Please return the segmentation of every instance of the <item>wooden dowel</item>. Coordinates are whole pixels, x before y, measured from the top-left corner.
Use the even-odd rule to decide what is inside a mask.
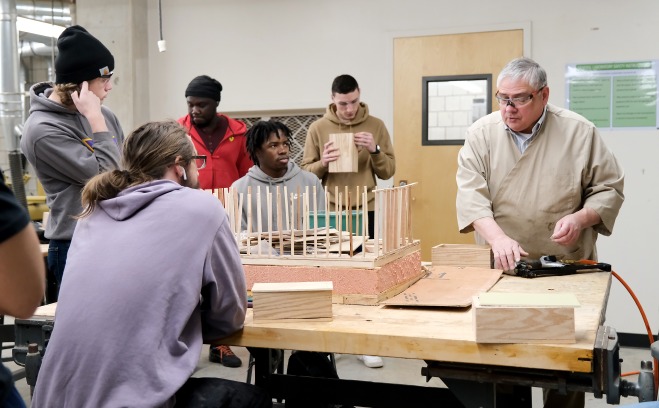
[[[295,210],[296,212],[295,194],[291,191],[290,198],[290,204],[291,202],[290,209],[291,214],[290,221],[291,219],[290,230],[290,239],[291,251],[291,255],[295,255],[294,250],[295,228],[295,221],[296,217]]]
[[[305,191],[303,195],[303,205],[302,212],[301,225],[303,233],[303,256],[306,256],[307,252],[307,231],[308,227],[309,207],[309,187],[305,185]]]
[[[317,257],[317,244],[318,236],[317,238],[318,225],[318,221],[317,210],[318,212],[317,203],[317,189],[315,185],[313,187],[313,203],[314,223],[313,238],[314,246],[313,255]]]
[[[362,228],[362,257],[366,258],[366,248],[368,224],[368,216],[367,211],[368,209],[366,205],[367,203],[367,189],[365,185],[362,194],[362,224],[361,222]]]
[[[407,245],[406,230],[407,232],[407,214],[406,197],[405,195],[406,187],[404,186],[399,187],[400,191],[401,203],[401,246]]]
[[[359,209],[360,203],[360,195],[359,186],[356,186],[355,202],[354,206],[355,210],[355,217],[356,217],[355,221],[356,231],[353,232],[357,235],[359,230],[361,229],[360,226],[360,207]]]
[[[349,236],[349,255],[352,259],[353,255],[353,237],[352,232],[353,234],[352,221],[352,209],[351,204],[350,193],[349,192],[346,199],[347,201],[346,207],[347,209],[347,217]]]
[[[276,189],[277,212],[277,226],[279,238],[280,256],[284,255],[283,254],[283,246],[282,227],[283,217],[282,219],[281,196],[280,188],[278,185]]]
[[[382,192],[382,222],[381,226],[382,236],[382,246],[383,254],[386,254],[388,251],[388,234],[389,228],[388,221],[388,196],[387,191],[385,188]]]
[[[248,186],[247,195],[247,232],[246,230],[247,247],[246,251],[247,255],[251,255],[251,243],[252,221],[252,197],[251,186]]]
[[[289,210],[288,193],[287,186],[284,186],[283,189],[284,202],[284,206],[285,224],[285,230],[289,230],[290,228]],[[284,228],[279,227],[280,231]]]
[[[396,230],[396,248],[400,248],[402,245],[402,228],[401,230],[402,225],[401,223],[403,218],[402,211],[402,189],[397,187],[396,192],[396,201],[397,199],[396,205],[397,209],[396,214],[397,221]]]
[[[326,257],[330,256],[329,255],[329,242],[330,244],[329,232],[330,208],[329,193],[326,189],[324,193],[325,195],[325,222],[326,244]]]
[[[379,227],[380,207],[380,203],[381,193],[376,189],[374,192],[374,221],[373,219],[374,227],[373,225],[374,231],[374,237],[375,253],[376,259],[380,254],[380,246]]]
[[[269,245],[268,252],[268,257],[271,257],[273,254],[274,244],[272,241],[272,215],[273,217],[272,209],[273,211],[272,204],[272,193],[270,187],[268,187],[266,193],[267,216],[268,236]]]
[[[236,201],[238,204],[238,208],[236,212],[235,211],[236,223],[236,229],[238,233],[242,233],[242,214],[244,199],[244,194],[242,193],[238,193],[237,189],[233,190],[235,197],[236,195]]]
[[[300,186],[297,186],[297,210],[298,218],[293,220],[296,225],[297,225],[297,229],[301,229],[301,223],[300,225],[301,220],[300,218],[302,214],[302,212],[301,208],[303,205],[303,200],[302,198]]]
[[[392,251],[396,248],[396,244],[395,240],[396,234],[396,222],[395,218],[396,214],[395,195],[395,192],[393,188],[390,188],[389,191],[390,210],[389,217],[389,222],[391,223],[390,230],[390,243],[389,250]]]
[[[338,198],[336,204],[336,209],[335,222],[338,227],[339,235],[339,257],[343,256],[342,255],[342,240],[343,236],[342,231],[343,233],[342,218],[342,193],[338,193]]]
[[[413,234],[412,225],[413,227],[412,218],[412,207],[411,188],[412,184],[407,186],[408,206],[407,210],[408,212],[408,232],[409,242],[412,243],[414,239],[413,238]]]
[[[261,245],[262,223],[262,216],[261,193],[261,188],[260,184],[257,188],[257,226],[258,232],[257,239],[258,251],[258,255],[261,256],[262,254]]]

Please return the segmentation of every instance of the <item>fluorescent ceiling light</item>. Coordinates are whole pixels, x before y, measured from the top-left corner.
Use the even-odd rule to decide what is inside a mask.
[[[38,35],[47,37],[58,38],[62,32],[65,28],[65,27],[43,22],[36,20],[29,19],[18,16],[16,23],[18,30],[24,32]]]

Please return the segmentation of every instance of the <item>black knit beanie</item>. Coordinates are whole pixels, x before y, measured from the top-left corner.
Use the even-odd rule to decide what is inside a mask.
[[[77,84],[100,77],[111,75],[114,69],[114,58],[110,51],[97,39],[81,26],[76,25],[67,28],[62,32],[57,41],[58,53],[55,63],[56,84],[72,83]]]
[[[222,86],[220,82],[206,75],[194,77],[187,87],[185,93],[186,98],[189,96],[210,98],[211,99],[218,102],[221,100],[221,96]]]

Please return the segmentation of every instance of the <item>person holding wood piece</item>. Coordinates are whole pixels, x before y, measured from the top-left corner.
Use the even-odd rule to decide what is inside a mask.
[[[246,125],[242,122],[216,112],[221,100],[222,84],[217,80],[206,75],[200,75],[191,80],[185,91],[185,95],[188,108],[188,114],[178,120],[188,131],[198,154],[206,156],[206,167],[200,170],[199,182],[201,189],[211,189],[228,188],[235,181],[244,175],[253,164],[246,151],[245,144]],[[235,368],[242,366],[242,361],[231,349],[227,344],[209,348],[209,361],[219,363],[227,367]]]
[[[508,63],[502,70],[497,80],[499,110],[476,121],[467,131],[465,142],[458,156],[457,184],[458,188],[456,203],[459,230],[464,234],[475,230],[477,242],[490,244],[493,253],[495,268],[512,271],[523,256],[536,261],[543,255],[554,255],[563,260],[597,259],[596,242],[598,234],[610,235],[623,201],[624,175],[619,163],[604,143],[596,127],[582,116],[548,103],[549,89],[545,70],[536,62],[528,58],[518,58]],[[545,407],[584,407],[584,394],[574,392],[562,397],[556,392],[545,392]]]
[[[217,378],[192,378],[204,343],[212,343],[243,328],[247,307],[246,281],[237,246],[229,225],[228,216],[217,198],[198,189],[198,168],[203,166],[203,156],[198,156],[185,129],[174,121],[145,123],[128,136],[123,147],[122,169],[105,172],[90,180],[82,191],[83,212],[79,217],[67,264],[67,278],[62,285],[54,325],[35,388],[32,407],[209,406],[252,408],[273,406],[266,392],[249,384]]]
[[[368,233],[370,238],[374,238],[375,214],[375,194],[371,191],[377,187],[376,176],[383,180],[393,177],[395,170],[395,156],[390,136],[382,120],[371,115],[367,104],[360,101],[360,89],[355,77],[345,74],[336,77],[333,81],[331,88],[332,103],[329,104],[323,117],[311,124],[307,134],[301,167],[315,174],[321,179],[329,194],[330,205],[333,209],[338,199],[335,195],[335,190],[342,191],[347,187],[351,192],[357,187],[368,187]],[[357,149],[357,172],[329,172],[329,164],[338,160],[340,156],[339,150],[330,139],[330,134],[340,134],[351,133]],[[359,356],[365,365],[372,368],[383,367],[383,360],[377,356]]]
[[[303,158],[301,164],[302,168],[315,174],[320,178],[330,197],[330,207],[333,208],[338,198],[334,196],[335,187],[341,193],[347,186],[351,192],[357,187],[362,188],[366,186],[368,190],[368,222],[370,239],[374,237],[374,209],[375,197],[372,191],[377,185],[376,176],[384,181],[393,177],[395,170],[395,156],[390,136],[382,120],[371,115],[367,104],[360,101],[360,88],[355,78],[350,75],[340,75],[334,79],[331,88],[332,103],[328,105],[325,115],[310,125],[305,142]],[[351,133],[357,148],[357,172],[329,172],[330,163],[336,162],[341,156],[337,146],[330,140],[330,135]]]
[[[277,222],[276,210],[271,211],[272,218],[268,221],[267,202],[267,193],[274,194],[274,190],[279,186],[282,193],[280,202],[274,204],[273,208],[279,207],[279,210],[293,206],[303,210],[302,198],[303,194],[308,194],[311,200],[315,199],[317,209],[321,210],[325,209],[325,192],[321,182],[314,174],[300,168],[290,157],[290,141],[291,133],[289,128],[281,122],[273,121],[259,121],[250,128],[246,135],[246,146],[251,159],[255,164],[246,175],[233,183],[232,187],[247,200],[249,191],[250,201],[242,205],[242,230],[247,231],[249,212],[251,212],[250,232],[257,232],[259,221],[263,232],[267,226],[271,225],[273,231],[296,229],[302,229],[304,211],[296,211],[296,220],[290,220],[290,224],[281,226]],[[285,187],[289,197],[282,195]],[[289,201],[287,206],[283,205],[285,200]],[[260,207],[261,213],[257,213]]]

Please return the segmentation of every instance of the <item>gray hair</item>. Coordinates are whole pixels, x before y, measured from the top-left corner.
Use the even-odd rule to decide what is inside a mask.
[[[533,88],[537,90],[547,85],[547,78],[546,71],[535,61],[529,58],[521,57],[510,61],[501,71],[497,79],[497,88],[503,79],[518,80],[523,80],[529,84]]]

